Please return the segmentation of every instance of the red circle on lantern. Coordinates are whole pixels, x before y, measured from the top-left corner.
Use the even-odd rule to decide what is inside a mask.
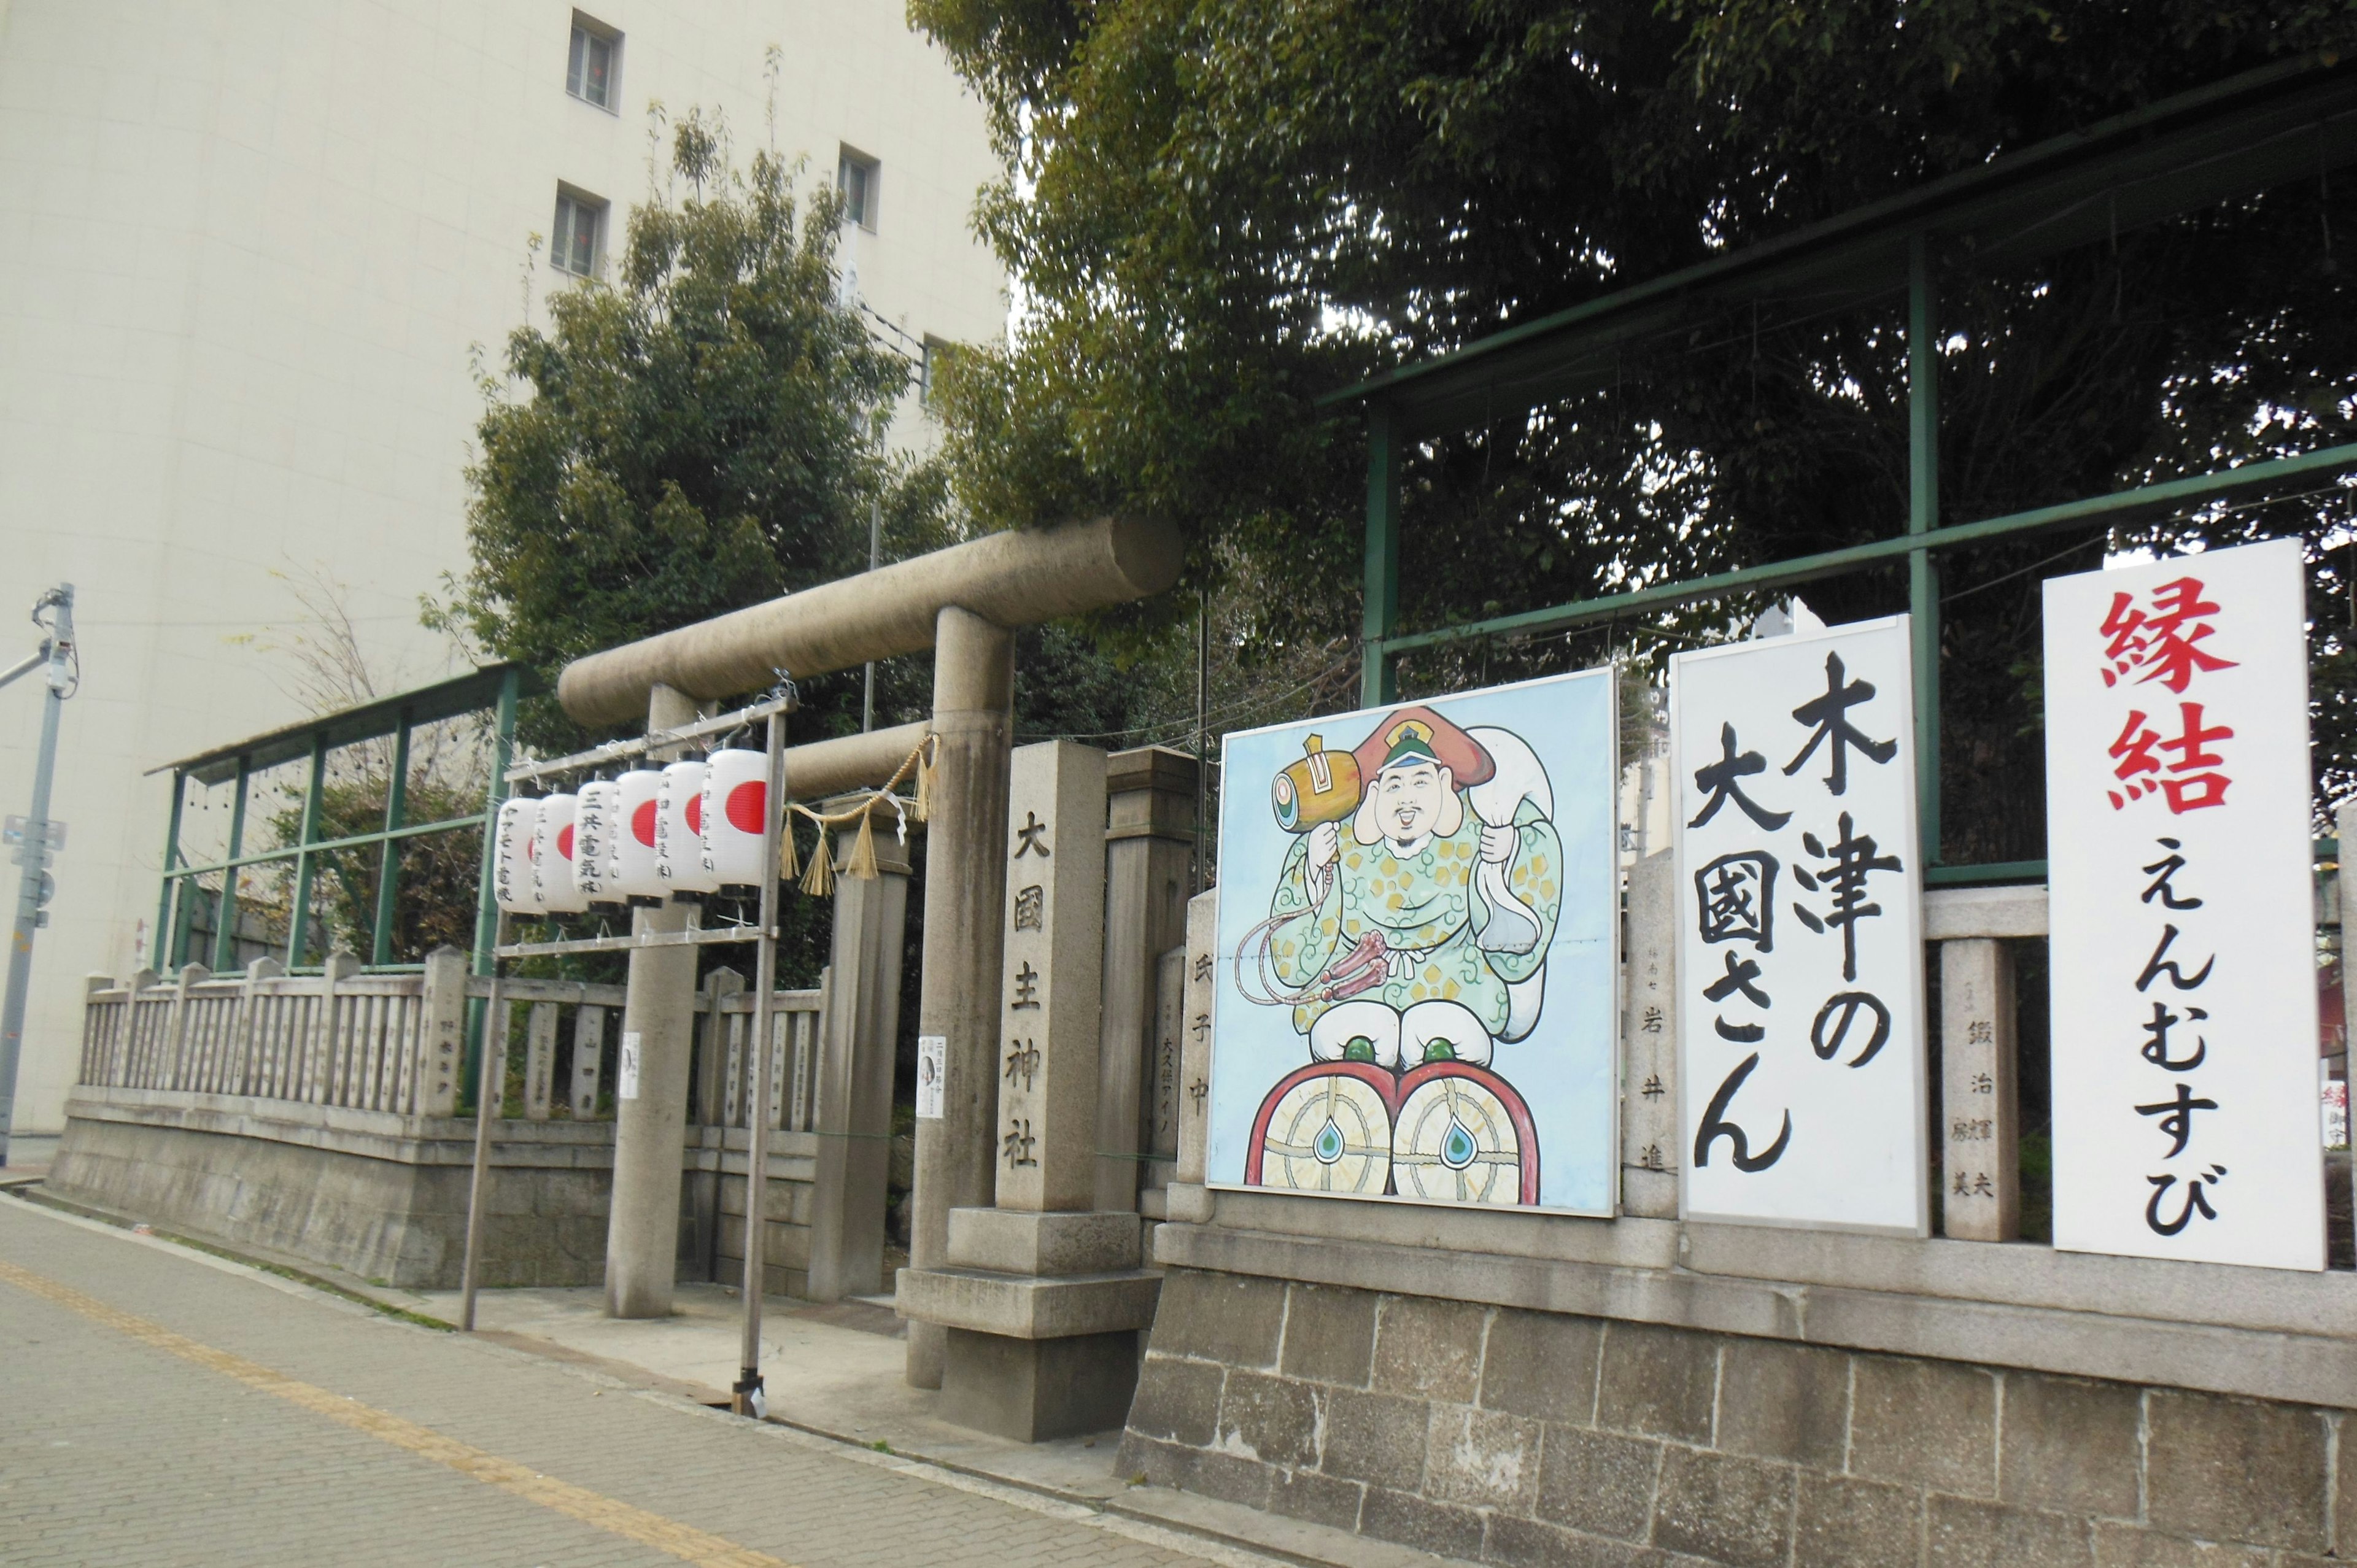
[[[766,801],[766,783],[758,779],[738,783],[729,793],[726,802],[726,816],[729,824],[739,832],[748,834],[758,834],[762,832]]]
[[[688,798],[684,807],[684,817],[691,832],[700,835],[702,831],[701,791]]]
[[[643,846],[652,847],[655,841],[657,801],[647,800],[640,803],[633,811],[631,819],[631,833]]]
[[[573,824],[566,824],[560,828],[555,843],[561,858],[569,861],[574,858],[574,848],[575,828]]]

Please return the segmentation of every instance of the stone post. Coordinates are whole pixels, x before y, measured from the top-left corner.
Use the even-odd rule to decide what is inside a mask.
[[[1945,1235],[1951,1239],[1995,1241],[2013,1240],[2019,1233],[2019,1182],[2015,969],[2012,952],[2001,940],[1976,938],[1940,942],[1943,1096],[1940,1123],[1945,1157],[1940,1177]]]
[[[1183,1086],[1180,1061],[1185,1019],[1185,993],[1188,954],[1183,940],[1162,954],[1157,962],[1154,1024],[1144,1097],[1144,1143],[1149,1158],[1139,1197],[1141,1212],[1158,1221],[1167,1217],[1167,1189],[1176,1172]]]
[[[879,813],[872,834],[879,875],[874,881],[845,876],[837,881],[827,1004],[822,1021],[813,1129],[817,1134],[807,1294],[818,1302],[874,1294],[883,1288],[883,1243],[889,1174],[892,1095],[910,861],[895,831],[897,816]],[[856,824],[838,832],[841,855],[847,856],[856,834]]]
[[[266,1041],[262,1024],[267,985],[283,972],[283,965],[266,954],[248,964],[242,989],[235,1069],[224,1083],[224,1092],[251,1095],[263,1093]],[[424,1036],[430,1050],[430,1033]]]
[[[522,1110],[525,1120],[544,1122],[552,1117],[554,1058],[558,1036],[559,1008],[555,1003],[543,1002],[533,1004],[527,1011],[525,1058],[522,1090]]]
[[[178,976],[169,1015],[170,1056],[158,1087],[179,1090],[188,1087],[188,1041],[190,1024],[190,993],[193,987],[211,978],[210,969],[192,961],[183,966]]]
[[[1209,1082],[1218,960],[1218,894],[1214,888],[1195,896],[1188,904],[1186,928],[1186,961],[1180,1035],[1178,1133],[1176,1172],[1167,1197],[1168,1220],[1203,1223],[1211,1218],[1211,1201],[1206,1187]]]
[[[1107,824],[1104,855],[1103,1011],[1096,1133],[1097,1162],[1092,1208],[1106,1211],[1136,1208],[1143,1167],[1136,1157],[1151,1149],[1154,1110],[1150,1094],[1157,1037],[1157,979],[1160,956],[1184,941],[1186,899],[1192,853],[1198,764],[1192,757],[1164,747],[1146,747],[1113,755],[1106,762]]]
[[[732,968],[721,967],[707,973],[694,1004],[700,1040],[700,1083],[710,1086],[708,1096],[699,1088],[698,1112],[705,1125],[736,1126],[744,1109],[741,1101],[751,1093],[752,1076],[748,1050],[751,1037],[749,1019],[739,1041],[732,1047],[726,1004],[746,989],[743,976]],[[726,1147],[725,1135],[718,1145]]]
[[[589,1121],[596,1117],[601,1077],[605,1007],[584,1004],[576,1009],[571,1065],[569,1103],[571,1117],[576,1121]]]
[[[1013,753],[1009,801],[999,1070],[998,1158],[995,1169],[997,1208],[1034,1211],[1089,1211],[1098,1190],[1099,1082],[1105,843],[1098,825],[1106,819],[1105,755],[1073,743],[1051,740]],[[1122,1141],[1135,1145],[1137,1053],[1132,1048],[1125,1065],[1128,1091]],[[1124,1161],[1130,1187],[1115,1208],[1135,1208],[1135,1164]]]
[[[1681,1138],[1678,1122],[1674,962],[1677,943],[1674,856],[1667,850],[1640,859],[1628,872],[1625,911],[1626,949],[1622,1003],[1621,1212],[1630,1216],[1673,1219],[1678,1216]]]
[[[1007,885],[1000,1014],[996,1207],[960,1208],[950,1212],[945,1267],[912,1267],[902,1273],[899,1295],[902,1315],[946,1330],[942,1417],[1028,1442],[1119,1425],[1136,1383],[1137,1330],[1150,1325],[1159,1278],[1138,1268],[1140,1224],[1133,1208],[1094,1212],[1104,895],[1104,755],[1068,742],[1049,742],[1015,752],[1005,856]]]
[[[302,1099],[313,1103],[338,1103],[341,1064],[337,993],[339,983],[358,971],[357,959],[349,953],[331,951],[323,961],[321,985],[309,1038],[308,1063]]]
[[[618,1073],[614,1165],[605,1281],[607,1315],[621,1318],[665,1317],[672,1310],[675,1277],[697,954],[694,947],[682,946],[630,950]],[[649,729],[668,729],[694,721],[697,710],[686,695],[659,683],[651,693]],[[689,929],[698,911],[674,901],[656,909],[640,908],[633,913],[633,932],[678,932]],[[669,758],[673,748],[648,756],[651,767]]]
[[[468,953],[446,943],[426,955],[423,985],[423,1061],[416,1102],[418,1114],[443,1117],[455,1116],[458,1082],[464,1061],[467,1008]]]
[[[917,1119],[911,1216],[911,1268],[935,1268],[946,1262],[950,1211],[990,1201],[996,1139],[999,989],[1006,877],[1006,795],[1012,728],[1013,633],[952,605],[941,610],[936,622],[933,683],[934,788],[931,794],[919,1033],[942,1042],[942,1116]],[[912,1386],[940,1388],[947,1337],[941,1324],[912,1320],[909,1326],[907,1379]]]

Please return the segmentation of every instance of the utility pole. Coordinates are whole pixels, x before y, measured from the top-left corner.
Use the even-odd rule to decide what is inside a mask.
[[[871,660],[865,666],[862,734],[870,733],[874,727],[876,664]],[[872,573],[877,569],[880,560],[880,498],[870,498],[868,570]]]
[[[48,816],[61,706],[80,682],[72,625],[73,586],[67,583],[43,594],[33,607],[32,618],[46,635],[38,653],[0,674],[0,686],[47,664],[47,682],[31,811],[12,838],[17,842],[14,860],[21,868],[17,902],[7,961],[5,996],[0,998],[0,1167],[6,1164],[35,930],[47,924],[46,906],[55,886],[48,870],[54,850],[63,843],[63,824],[51,824]]]

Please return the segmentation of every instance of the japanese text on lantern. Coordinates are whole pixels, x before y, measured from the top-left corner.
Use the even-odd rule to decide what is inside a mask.
[[[1920,1076],[1921,974],[1917,959],[1910,695],[1905,623],[1901,620],[1681,656],[1673,672],[1680,761],[1681,947],[1676,1021],[1685,1099],[1688,1213],[1904,1230],[1920,1229],[1923,1202],[1912,1149]]]

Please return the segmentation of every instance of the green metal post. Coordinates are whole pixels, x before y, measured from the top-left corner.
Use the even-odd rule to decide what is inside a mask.
[[[172,797],[168,815],[167,841],[163,857],[163,874],[153,947],[154,965],[159,972],[168,968],[176,888],[173,873],[180,858],[179,841],[186,789],[186,775],[176,771],[172,776]]]
[[[300,822],[289,924],[287,970],[291,972],[300,965],[308,940],[308,908],[315,875],[307,847],[317,835],[318,820],[323,804],[325,766],[328,745],[324,729],[314,736],[308,780]]]
[[[520,685],[518,671],[509,670],[502,680],[496,709],[494,743],[483,828],[483,845],[479,883],[478,920],[470,968],[475,976],[491,975],[495,962],[492,950],[498,943],[500,915],[495,897],[494,873],[498,814],[509,792],[505,773],[511,761]],[[468,1065],[461,1084],[470,1086],[479,1083],[485,1016],[479,1004],[469,1004]]]
[[[1927,534],[1939,526],[1939,464],[1937,380],[1939,351],[1935,337],[1935,307],[1928,237],[1920,231],[1910,239],[1909,277],[1910,505],[1907,532],[1913,535]],[[1930,549],[1922,547],[1909,554],[1921,849],[1926,869],[1941,864],[1940,651],[1941,637],[1938,564]]]
[[[1369,408],[1369,467],[1362,621],[1361,704],[1370,708],[1393,702],[1397,698],[1396,660],[1384,643],[1396,629],[1398,610],[1400,471],[1398,435],[1391,410],[1378,402]]]
[[[389,837],[382,843],[376,903],[372,923],[371,964],[384,965],[392,962],[392,936],[396,905],[401,843]],[[389,835],[405,824],[406,775],[409,764],[412,721],[410,712],[404,710],[396,732],[388,784],[384,827]]]
[[[222,872],[222,888],[217,906],[216,929],[210,967],[216,974],[235,968],[235,933],[240,871],[233,864]],[[242,855],[250,776],[249,760],[241,757],[235,779],[235,788],[226,859],[233,863]]]

